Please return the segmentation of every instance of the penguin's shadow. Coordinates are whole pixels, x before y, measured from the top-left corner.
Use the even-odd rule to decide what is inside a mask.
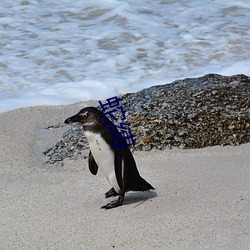
[[[142,204],[148,200],[157,197],[157,193],[154,191],[146,191],[144,192],[135,192],[127,193],[125,197],[123,205],[125,205],[134,204],[134,208]]]

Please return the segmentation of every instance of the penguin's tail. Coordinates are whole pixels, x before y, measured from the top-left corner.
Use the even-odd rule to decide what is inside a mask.
[[[145,191],[154,190],[154,187],[145,180],[140,176],[139,177],[133,186],[131,191]]]

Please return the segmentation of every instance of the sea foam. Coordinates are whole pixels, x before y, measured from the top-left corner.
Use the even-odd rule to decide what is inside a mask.
[[[0,84],[0,113],[18,108],[39,105],[55,105],[66,104],[88,100],[102,100],[122,93],[133,92],[155,85],[168,83],[176,79],[200,76],[209,73],[218,73],[226,75],[241,74],[250,75],[250,33],[249,24],[250,2],[226,0],[204,1],[193,0],[187,1],[131,1],[121,1],[109,0],[95,1],[77,0],[73,2],[68,0],[58,1],[43,0],[39,1],[12,1],[2,0],[0,8],[0,33],[1,37],[0,60],[1,79]]]

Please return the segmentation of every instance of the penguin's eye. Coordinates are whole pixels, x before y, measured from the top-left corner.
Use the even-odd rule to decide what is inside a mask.
[[[86,119],[88,117],[88,113],[86,111],[85,113],[81,113],[79,114],[82,118]]]

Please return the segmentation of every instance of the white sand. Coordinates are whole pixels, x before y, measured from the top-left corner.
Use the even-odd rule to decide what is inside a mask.
[[[104,198],[104,194],[110,187],[101,172],[94,176],[88,170],[87,161],[65,161],[64,166],[44,165],[38,160],[42,150],[54,145],[58,140],[67,127],[46,131],[41,128],[59,123],[82,108],[83,104],[69,106],[28,108],[0,114],[1,139],[0,150],[0,249],[145,249],[250,249],[250,144],[233,147],[216,147],[194,150],[171,150],[134,153],[139,170],[142,176],[156,188],[156,192],[146,193],[130,193],[125,196],[125,205],[108,211],[99,208],[109,201]]]

